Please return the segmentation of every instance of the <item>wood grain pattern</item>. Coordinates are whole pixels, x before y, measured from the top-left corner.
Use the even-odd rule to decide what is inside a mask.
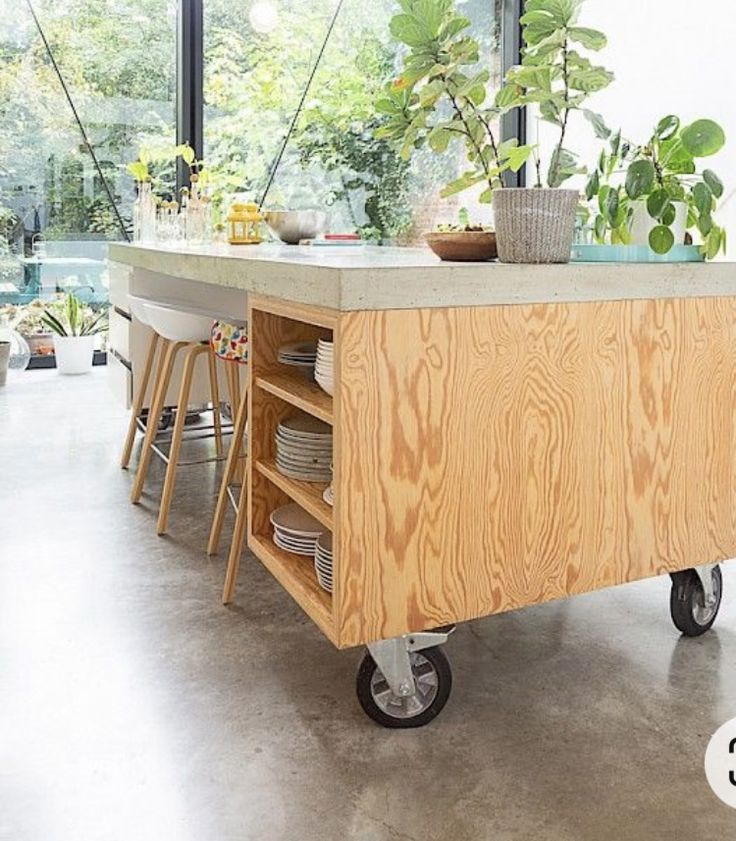
[[[347,313],[340,318],[337,340],[339,371],[336,413],[336,613],[338,645],[345,646],[490,614],[736,556],[736,300],[711,298]]]
[[[300,390],[291,387],[282,393],[261,386],[266,382],[277,382],[283,376],[289,386],[290,377],[277,362],[278,347],[284,343],[332,335],[322,326],[304,323],[283,315],[292,311],[281,306],[277,314],[256,307],[269,305],[269,301],[252,296],[249,303],[249,402],[248,473],[249,491],[248,544],[254,553],[320,628],[331,641],[337,642],[331,596],[318,587],[312,561],[282,551],[272,543],[272,528],[269,517],[273,510],[291,501],[293,497],[285,492],[286,483],[276,483],[263,466],[272,463],[275,457],[274,434],[279,421],[295,413],[296,400],[284,400]],[[304,315],[302,306],[292,314]],[[307,384],[302,377],[298,382],[292,377],[295,382]]]
[[[328,483],[302,481],[290,478],[279,472],[275,460],[257,462],[254,468],[287,494],[294,501],[314,517],[327,528],[332,530],[333,526],[332,508],[323,500],[323,493],[328,486]]]
[[[338,316],[336,311],[293,302],[289,302],[271,297],[258,295],[250,295],[251,306],[262,312],[282,316],[288,319],[330,330],[336,327]]]
[[[257,377],[255,381],[256,386],[269,392],[297,408],[307,412],[329,424],[333,424],[333,404],[332,397],[325,392],[314,382],[310,382],[300,373],[286,373],[280,372]]]

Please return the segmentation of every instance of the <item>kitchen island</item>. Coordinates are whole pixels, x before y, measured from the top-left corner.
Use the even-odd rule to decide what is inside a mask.
[[[388,656],[375,643],[467,620],[656,575],[698,568],[706,605],[720,595],[712,565],[736,555],[736,267],[730,264],[571,265],[533,266],[440,263],[430,252],[417,249],[336,249],[276,246],[180,250],[112,245],[113,268],[135,294],[177,293],[174,298],[208,301],[226,292],[234,318],[248,314],[250,344],[249,547],[338,648],[368,643],[377,661]],[[334,507],[322,501],[324,486],[288,479],[274,467],[274,430],[297,408],[333,425]],[[295,500],[334,534],[333,594],[320,590],[310,561],[276,548],[271,539],[270,512]],[[335,388],[333,397],[276,360],[280,344],[321,337],[334,339]]]

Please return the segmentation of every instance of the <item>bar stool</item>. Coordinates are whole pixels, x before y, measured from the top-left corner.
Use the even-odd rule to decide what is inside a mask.
[[[151,334],[144,366],[137,392],[134,397],[128,429],[120,461],[122,469],[128,469],[137,430],[145,434],[146,428],[146,423],[143,418],[143,408],[154,365],[156,354],[161,338],[155,330],[151,330]],[[144,326],[150,327],[145,306],[145,299],[138,296],[128,295],[129,306],[132,317]]]
[[[243,461],[246,456],[244,449],[248,412],[248,386],[240,392],[240,372],[248,362],[247,332],[243,326],[217,321],[212,328],[211,343],[216,356],[227,364],[234,418],[233,436],[228,453],[210,533],[207,551],[209,555],[217,554],[226,507],[230,501],[235,512],[235,521],[228,558],[228,562],[222,600],[225,605],[231,600],[234,592],[247,521],[247,481]],[[239,489],[236,501],[235,489],[239,483]]]
[[[181,465],[214,461],[222,457],[222,424],[220,416],[220,401],[215,360],[209,341],[213,313],[185,305],[179,305],[142,299],[147,321],[150,327],[162,339],[162,351],[159,361],[151,405],[149,411],[139,466],[131,492],[131,502],[139,503],[153,452],[168,463],[161,498],[157,523],[158,535],[166,532],[175,484],[177,467]],[[196,361],[207,353],[212,405],[216,457],[190,462],[180,462],[179,458]],[[183,373],[177,403],[177,411],[168,454],[162,452],[156,443],[156,433],[161,417],[175,362],[180,351],[185,352]]]

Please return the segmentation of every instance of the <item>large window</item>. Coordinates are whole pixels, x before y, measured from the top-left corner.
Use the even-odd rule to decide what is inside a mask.
[[[365,237],[384,242],[411,242],[438,219],[452,219],[460,203],[473,206],[474,198],[464,195],[454,203],[439,199],[439,189],[462,168],[459,149],[457,159],[422,152],[407,163],[401,159],[392,145],[373,136],[379,120],[373,105],[383,84],[394,75],[399,55],[387,28],[390,18],[399,9],[395,0],[344,0],[313,80],[304,107],[267,196],[267,205],[292,209],[323,208],[329,211],[332,230],[360,230]],[[228,187],[260,201],[274,162],[321,49],[336,8],[336,0],[253,0],[243,5],[222,0],[205,0],[204,96],[205,104],[205,159],[220,171]],[[482,61],[491,68],[491,87],[497,87],[501,75],[500,42],[501,0],[465,0],[462,11],[473,21],[473,34],[483,45]]]
[[[131,225],[132,181],[123,168],[147,137],[174,137],[175,51],[175,0],[35,0],[39,28],[25,3],[6,3],[0,25],[0,303],[22,303],[72,288],[84,301],[105,301],[105,241],[124,238],[123,229]],[[97,158],[96,165],[64,92],[61,82],[41,36],[42,29]],[[118,210],[110,202],[105,180]]]

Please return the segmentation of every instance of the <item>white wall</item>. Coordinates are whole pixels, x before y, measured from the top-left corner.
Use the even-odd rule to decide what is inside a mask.
[[[704,164],[720,174],[726,188],[717,219],[730,231],[729,259],[736,260],[736,60],[733,55],[736,42],[736,15],[732,0],[588,0],[583,7],[581,23],[602,30],[608,37],[608,47],[597,55],[601,63],[616,74],[616,79],[609,88],[592,98],[591,107],[602,113],[612,128],[621,127],[625,136],[637,141],[646,139],[659,118],[671,113],[678,114],[686,123],[703,116],[711,118],[722,124],[727,136],[727,147]],[[582,160],[592,167],[601,144],[581,117],[576,121],[567,147],[581,153]],[[546,126],[542,132],[542,147],[548,148],[550,138]],[[536,127],[530,124],[530,137],[535,137]]]

